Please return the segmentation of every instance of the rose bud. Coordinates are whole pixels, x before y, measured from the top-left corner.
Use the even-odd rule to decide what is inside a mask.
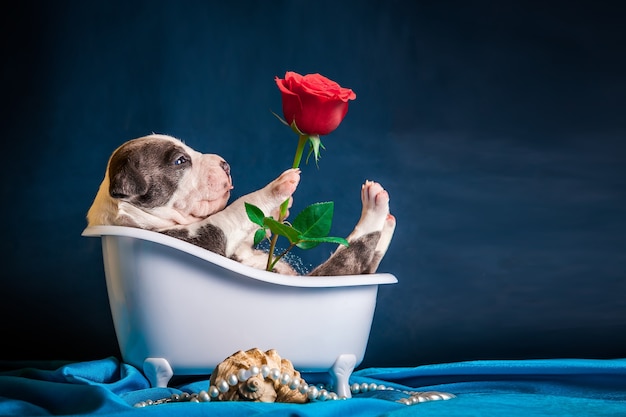
[[[348,101],[356,99],[356,94],[350,89],[342,87],[337,83],[319,74],[310,74],[303,76],[297,73],[287,71],[283,80],[277,77],[275,79],[282,96],[283,114],[287,123],[293,126],[294,121],[296,127],[301,133],[309,135],[327,135],[338,127],[344,118],[348,110]]]

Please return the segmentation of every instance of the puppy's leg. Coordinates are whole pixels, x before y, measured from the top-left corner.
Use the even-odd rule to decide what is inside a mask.
[[[389,214],[389,195],[380,184],[370,181],[366,181],[361,190],[361,198],[363,206],[360,219],[353,231],[348,237],[349,247],[340,246],[327,261],[312,271],[310,275],[318,276],[360,274],[374,272],[387,249],[395,227],[395,218]]]
[[[367,273],[375,273],[390,244],[395,228],[396,224],[396,220],[394,216],[390,214],[388,214],[379,240],[376,246],[373,257],[368,268]]]

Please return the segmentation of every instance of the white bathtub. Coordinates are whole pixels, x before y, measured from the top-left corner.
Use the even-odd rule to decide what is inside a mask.
[[[349,397],[348,379],[352,371],[363,360],[375,309],[378,285],[396,283],[397,279],[391,274],[381,273],[366,275],[327,277],[286,276],[252,268],[183,241],[158,233],[130,227],[112,226],[94,226],[84,229],[82,236],[101,237],[106,282],[115,329],[123,360],[143,370],[153,386],[166,386],[173,375],[207,375],[224,359],[237,351],[256,347],[263,350],[274,349],[284,358],[291,360],[296,369],[304,373],[327,373],[337,394]]]

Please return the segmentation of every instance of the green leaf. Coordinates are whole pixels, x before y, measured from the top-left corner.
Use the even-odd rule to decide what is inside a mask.
[[[301,240],[297,245],[298,248],[305,250],[313,248],[317,246],[321,243],[334,243],[343,245],[347,247],[349,244],[347,240],[343,238],[339,237],[329,237],[331,236],[316,238],[306,238],[301,236]]]
[[[245,209],[249,219],[254,223],[262,227],[264,227],[264,220],[265,216],[263,212],[259,208],[254,205],[248,203],[244,203],[245,205]]]
[[[330,231],[332,222],[334,207],[334,202],[325,202],[323,203],[315,203],[307,207],[299,213],[292,223],[293,228],[297,229],[304,238],[315,238],[326,237]]]
[[[294,244],[298,242],[300,233],[299,231],[288,225],[277,221],[270,217],[264,218],[265,226],[269,228],[274,234],[286,237],[290,242]]]
[[[310,241],[306,240],[302,240],[296,244],[297,247],[303,250],[307,250],[312,249],[318,246],[318,245],[323,242]]]
[[[254,237],[254,244],[255,246],[262,242],[266,237],[266,230],[264,229],[259,229],[255,232]]]

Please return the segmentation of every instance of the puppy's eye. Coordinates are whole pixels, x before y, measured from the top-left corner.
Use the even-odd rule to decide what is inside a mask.
[[[174,161],[174,165],[181,165],[186,163],[190,160],[185,156],[181,156]]]

